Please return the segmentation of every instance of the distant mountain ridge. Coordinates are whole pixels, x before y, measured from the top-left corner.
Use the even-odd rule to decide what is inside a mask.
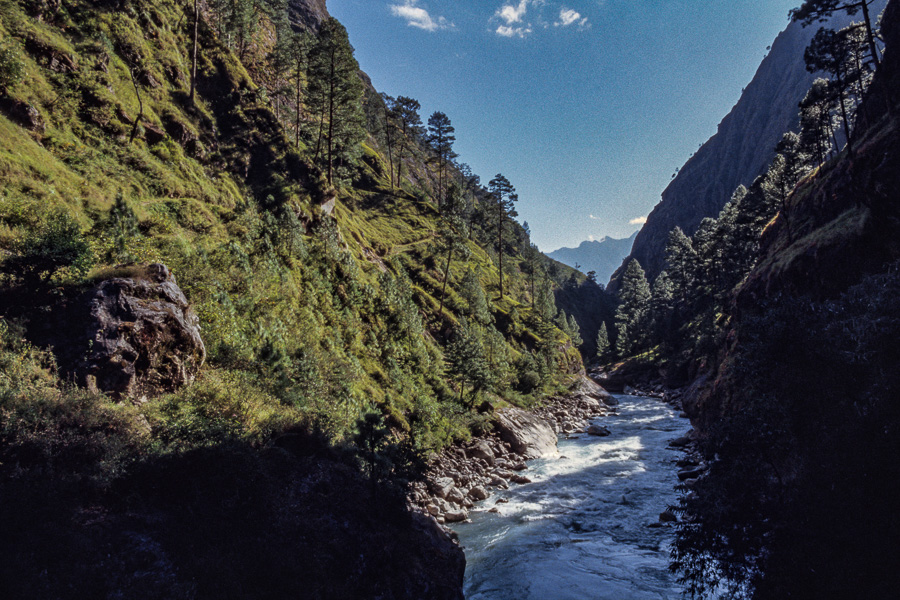
[[[614,239],[606,236],[600,240],[585,240],[576,248],[564,247],[546,254],[551,258],[585,273],[595,270],[598,282],[606,282],[623,260],[631,251],[637,232],[628,237],[623,239]]]
[[[776,38],[753,78],[732,110],[720,123],[717,131],[680,170],[678,174],[662,194],[662,200],[651,212],[646,223],[638,234],[629,258],[636,258],[652,281],[664,268],[666,244],[669,232],[677,226],[689,235],[693,235],[703,218],[716,217],[739,185],[749,185],[765,171],[774,156],[774,148],[784,133],[798,128],[798,105],[817,76],[805,70],[804,51],[820,26],[840,28],[860,19],[838,11],[830,21],[821,25],[817,23],[804,28],[799,22],[793,22]],[[876,0],[871,8],[873,15],[881,14],[888,0]],[[613,276],[608,287],[612,292],[617,289],[617,275],[624,271],[625,260]]]

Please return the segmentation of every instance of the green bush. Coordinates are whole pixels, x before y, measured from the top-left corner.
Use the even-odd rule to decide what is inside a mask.
[[[14,247],[15,254],[3,262],[2,267],[4,271],[30,285],[48,282],[59,270],[68,269],[73,276],[83,277],[93,264],[93,253],[76,220],[63,210],[52,214],[44,224],[37,229],[28,232]]]
[[[23,79],[25,72],[24,64],[17,49],[10,44],[5,44],[0,47],[0,92],[5,93],[12,88]]]

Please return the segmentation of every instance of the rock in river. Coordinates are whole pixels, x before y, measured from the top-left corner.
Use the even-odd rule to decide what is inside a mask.
[[[533,459],[557,453],[557,436],[547,421],[539,417],[516,408],[506,408],[497,414],[496,428],[502,440],[510,444],[513,451],[527,459]]]

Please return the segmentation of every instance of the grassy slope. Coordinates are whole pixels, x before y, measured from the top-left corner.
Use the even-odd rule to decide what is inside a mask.
[[[121,9],[74,1],[38,20],[14,3],[5,3],[0,12],[0,32],[24,61],[27,77],[8,94],[37,108],[45,123],[44,131],[28,131],[0,114],[0,248],[9,254],[26,231],[40,228],[51,210],[63,209],[80,222],[93,247],[97,273],[124,259],[165,262],[172,270],[200,316],[210,359],[195,388],[152,402],[137,411],[153,425],[152,436],[173,444],[214,443],[221,431],[260,443],[297,423],[314,423],[338,439],[348,437],[359,414],[378,407],[398,433],[413,432],[421,449],[439,448],[483,420],[455,401],[456,394],[443,375],[442,344],[467,305],[456,288],[466,269],[480,269],[487,293],[497,288],[498,274],[487,252],[470,242],[471,259],[453,265],[443,315],[437,316],[442,273],[432,245],[443,224],[432,203],[420,200],[429,190],[411,186],[393,196],[383,171],[384,157],[367,147],[357,186],[341,191],[335,213],[337,229],[317,214],[326,190],[320,175],[293,149],[248,72],[208,26],[201,27],[201,62],[196,106],[187,99],[189,30],[182,6],[169,1],[151,4],[131,2]],[[514,273],[508,277],[510,296],[494,303],[493,309],[508,336],[503,354],[513,364],[541,339],[533,328],[524,277]],[[560,331],[550,328],[559,351],[557,371],[533,397],[514,393],[515,372],[497,390],[507,400],[528,403],[556,386],[580,359]],[[108,211],[120,191],[138,216],[140,233],[125,240],[125,254],[116,250],[115,233],[106,226]],[[135,71],[144,112],[134,141],[128,141],[139,105],[129,69]],[[433,175],[420,160],[411,162],[412,180],[427,185]],[[63,274],[55,280],[61,286],[79,283]],[[14,307],[6,307],[7,317],[24,316]],[[154,143],[153,132],[170,132]],[[509,259],[516,272],[520,258]]]

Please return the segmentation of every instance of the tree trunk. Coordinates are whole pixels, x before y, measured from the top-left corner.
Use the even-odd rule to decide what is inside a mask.
[[[850,134],[849,121],[846,109],[844,95],[845,97],[846,90],[843,82],[842,71],[839,67],[836,73],[838,86],[838,99],[843,120],[843,126],[847,140],[847,145],[848,153],[852,156],[853,150]]]
[[[195,94],[197,67],[198,40],[199,22],[199,7],[198,0],[194,0],[193,6],[194,10],[194,24],[193,33],[192,56],[191,74],[190,93],[190,99],[192,103],[194,102]]]
[[[500,299],[502,300],[504,295],[503,292],[503,252],[502,243],[503,221],[502,207],[501,210],[498,222],[498,242],[499,264],[499,281]]]
[[[129,64],[129,70],[131,78],[139,104],[139,112],[134,121],[129,140],[129,143],[133,142],[134,137],[135,138],[140,121],[143,115],[143,105],[141,97],[134,73],[134,69]]]
[[[394,190],[394,175],[393,168],[392,145],[391,126],[389,113],[387,105],[385,104],[384,116],[385,120],[385,134],[386,142],[389,158],[389,170],[391,189],[393,193]]]
[[[874,37],[870,15],[868,5],[869,4],[868,0],[862,0],[860,3],[863,14],[869,48],[876,72],[880,66],[880,59]]]
[[[452,244],[448,251],[448,255],[447,264],[444,274],[444,279],[442,287],[440,301],[439,316],[442,315],[444,306],[445,292],[451,264],[453,251]]]
[[[328,143],[328,171],[327,180],[329,185],[333,185],[333,146],[334,124],[335,63],[335,56],[336,50],[332,48],[331,57],[329,91],[329,120]]]
[[[295,147],[299,149],[300,128],[301,110],[301,62],[298,58],[297,66],[296,83],[296,105],[295,128]]]

